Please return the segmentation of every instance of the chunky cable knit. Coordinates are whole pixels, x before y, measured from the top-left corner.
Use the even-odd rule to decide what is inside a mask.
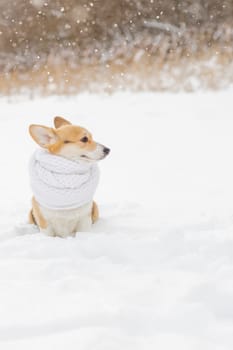
[[[60,156],[52,155],[48,151],[39,149],[32,156],[29,166],[29,170],[32,190],[35,198],[39,204],[46,208],[53,209],[72,209],[77,208],[92,201],[99,179],[99,170],[96,164],[89,163],[84,161],[72,161]]]

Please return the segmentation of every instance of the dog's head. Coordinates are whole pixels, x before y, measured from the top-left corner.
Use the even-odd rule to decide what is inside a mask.
[[[34,141],[42,147],[46,149],[51,153],[57,155],[62,156],[68,159],[76,161],[78,160],[82,160],[91,162],[100,160],[106,157],[109,153],[110,149],[94,141],[90,132],[82,127],[73,125],[68,121],[61,117],[54,117],[54,124],[55,128],[50,128],[45,126],[39,125],[30,125],[29,130],[30,134]]]

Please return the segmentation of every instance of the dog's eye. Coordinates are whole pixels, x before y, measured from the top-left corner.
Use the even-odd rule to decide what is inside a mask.
[[[86,136],[84,136],[80,141],[84,143],[87,143],[88,141],[88,137]]]
[[[68,140],[64,140],[65,145],[66,144],[70,143],[72,142]]]

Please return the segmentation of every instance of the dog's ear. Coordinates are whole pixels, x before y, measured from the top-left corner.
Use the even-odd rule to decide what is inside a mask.
[[[65,125],[71,125],[71,123],[65,119],[59,116],[56,116],[54,119],[54,124],[55,128],[58,128]]]
[[[59,139],[54,129],[45,126],[37,125],[30,125],[29,130],[29,132],[34,141],[44,148],[48,148],[50,145],[55,144],[58,140]]]

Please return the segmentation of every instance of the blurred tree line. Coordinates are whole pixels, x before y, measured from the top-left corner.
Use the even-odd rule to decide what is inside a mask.
[[[0,0],[0,91],[11,90],[24,85],[33,89],[36,86],[49,86],[50,91],[58,91],[57,86],[62,92],[90,89],[90,81],[98,87],[102,84],[109,90],[126,86],[141,89],[167,90],[183,88],[190,90],[207,86],[212,88],[223,87],[233,82],[233,0],[180,0],[15,0]]]
[[[194,55],[218,43],[223,51],[232,51],[233,1],[229,0],[220,1],[212,0],[185,0],[181,1],[175,0],[51,0],[44,1],[40,0],[0,0],[0,60],[1,66],[10,69],[17,67],[22,69],[44,63],[51,53],[56,57],[60,56],[75,63],[99,61],[106,62],[124,56],[129,59],[140,50],[146,51],[148,55],[162,55],[162,59],[177,52],[181,55]]]

